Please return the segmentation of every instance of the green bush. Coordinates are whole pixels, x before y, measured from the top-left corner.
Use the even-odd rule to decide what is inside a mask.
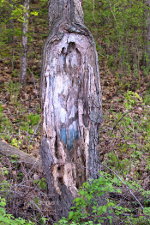
[[[150,148],[150,116],[149,118],[150,109],[148,105],[146,105],[144,100],[137,92],[127,91],[124,96],[123,104],[122,110],[117,112],[112,110],[111,113],[110,123],[109,126],[113,128],[109,131],[108,136],[114,144],[113,148],[111,147],[110,151],[105,154],[105,164],[113,169],[118,171],[119,174],[125,177],[128,175],[132,179],[141,180],[143,183],[143,174],[144,172],[148,174],[150,169],[150,161],[148,152]],[[143,171],[141,168],[143,164]]]
[[[140,225],[149,224],[150,220],[148,216],[150,211],[150,207],[144,207],[143,210],[142,216],[134,217],[134,213],[132,209],[121,206],[119,202],[110,200],[109,193],[117,193],[121,194],[121,185],[128,185],[128,188],[138,190],[142,193],[147,197],[149,193],[144,191],[139,185],[135,184],[131,184],[121,180],[115,176],[115,177],[103,172],[101,172],[99,179],[91,180],[83,184],[79,191],[79,196],[74,199],[74,205],[69,213],[68,218],[63,218],[57,223],[54,225],[91,225],[98,224],[100,225],[107,221],[107,224],[116,224],[121,221],[123,225],[124,224],[136,224]]]
[[[143,31],[146,30],[146,6],[145,2],[141,1],[133,0],[104,0],[98,1],[86,0],[83,2],[84,4],[85,20],[86,24],[92,32],[97,42],[99,56],[103,68],[103,62],[105,62],[108,68],[112,71],[118,71],[124,75],[129,75],[132,70],[134,75],[138,77],[138,70],[140,69],[144,70],[146,68],[144,65],[144,56],[146,61],[144,49],[145,49],[145,37]],[[146,73],[148,74],[148,70]]]
[[[74,205],[69,213],[68,218],[63,218],[57,223],[54,225],[89,225],[98,224],[100,225],[107,221],[107,224],[116,224],[120,222],[124,224],[137,224],[135,225],[145,224],[145,220],[149,225],[150,219],[147,215],[150,213],[150,207],[144,207],[143,212],[141,217],[137,216],[138,218],[134,217],[134,213],[132,209],[121,206],[119,202],[110,200],[109,193],[121,193],[121,188],[120,190],[120,186],[127,183],[116,177],[114,177],[106,173],[101,173],[99,179],[91,180],[83,184],[79,191],[79,195],[74,201]],[[137,185],[126,184],[130,186],[128,188],[137,190],[139,186]],[[142,194],[143,189],[139,189]],[[143,192],[145,196],[149,194]],[[139,218],[140,223],[137,222]]]
[[[6,204],[6,203],[5,199],[0,197],[0,225],[33,225],[35,224],[29,221],[24,220],[26,219],[18,218],[14,218],[14,216],[10,214],[7,213],[5,208]]]

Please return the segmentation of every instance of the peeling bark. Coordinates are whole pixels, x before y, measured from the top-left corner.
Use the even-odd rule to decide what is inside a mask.
[[[97,55],[92,35],[84,25],[83,20],[83,14],[81,4],[81,0],[51,0],[49,4],[49,20],[51,32],[45,44],[43,59],[42,82],[43,125],[43,136],[41,146],[41,154],[49,189],[49,193],[53,193],[55,197],[56,219],[62,216],[66,216],[71,204],[73,198],[76,196],[78,187],[88,179],[98,178],[99,163],[97,151],[98,137],[98,132],[101,121],[101,94],[99,76],[99,72]]]

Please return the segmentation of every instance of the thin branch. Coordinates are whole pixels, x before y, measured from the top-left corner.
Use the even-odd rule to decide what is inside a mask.
[[[130,193],[138,203],[143,210],[144,208],[144,207],[138,199],[134,194],[130,188],[128,186],[121,178],[117,173],[105,165],[101,165],[105,167],[117,176],[117,177],[126,187],[129,191]]]

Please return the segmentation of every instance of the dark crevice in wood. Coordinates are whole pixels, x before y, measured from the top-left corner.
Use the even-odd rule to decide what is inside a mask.
[[[63,177],[58,177],[58,180],[61,185],[63,185],[64,184]]]
[[[96,178],[99,170],[99,163],[97,153],[98,135],[98,131],[101,121],[101,93],[99,83],[99,79],[98,60],[92,35],[90,33],[83,23],[83,14],[80,0],[51,0],[49,6],[49,11],[51,32],[45,44],[42,75],[43,119],[43,135],[41,147],[41,153],[46,177],[48,183],[49,193],[55,194],[54,198],[57,217],[66,216],[69,209],[80,185],[89,178]]]
[[[58,144],[58,138],[56,134],[55,143],[55,155],[57,159],[59,159],[59,155]]]

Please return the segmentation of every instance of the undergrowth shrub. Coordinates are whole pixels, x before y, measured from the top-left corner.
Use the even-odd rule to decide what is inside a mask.
[[[110,125],[112,128],[108,133],[109,138],[113,141],[114,145],[112,150],[111,148],[108,153],[106,153],[104,161],[105,164],[113,169],[118,171],[118,173],[126,178],[127,175],[129,179],[143,180],[143,174],[148,175],[150,168],[150,159],[148,154],[150,147],[150,119],[149,115],[150,111],[149,105],[145,104],[144,100],[137,92],[127,91],[124,96],[122,111],[117,112],[112,110],[111,115],[111,119],[112,121]],[[144,181],[146,187],[148,185],[146,181]]]
[[[103,0],[99,1],[85,0],[83,3],[85,15],[85,21],[87,26],[89,27],[97,41],[97,48],[102,66],[103,68],[103,63],[106,62],[108,68],[112,71],[119,72],[124,76],[129,75],[132,70],[134,77],[138,78],[139,74],[139,70],[142,69],[147,75],[150,68],[146,67],[144,63],[147,59],[145,51],[145,37],[144,33],[146,33],[146,15],[147,7],[144,1],[140,1],[134,0]]]
[[[7,213],[5,208],[6,204],[6,200],[5,199],[0,197],[0,225],[33,225],[35,224],[29,221],[24,220],[26,219],[20,218],[14,218],[14,216],[10,214]]]
[[[0,138],[7,139],[11,140],[10,139],[10,135],[13,129],[13,128],[12,124],[10,120],[7,116],[3,111],[3,108],[1,103],[0,105]]]
[[[89,181],[83,184],[78,193],[78,197],[74,199],[74,204],[69,213],[68,218],[63,218],[57,223],[54,225],[90,225],[99,224],[99,225],[107,223],[108,224],[116,224],[120,222],[122,224],[131,224],[142,225],[150,223],[150,219],[149,215],[150,211],[150,207],[145,207],[141,205],[142,208],[138,210],[136,216],[133,208],[129,207],[122,206],[121,202],[117,200],[113,200],[110,198],[110,194],[112,195],[116,193],[119,197],[122,193],[121,188],[122,185],[128,185],[128,190],[134,189],[140,187],[139,191],[144,193],[145,196],[148,196],[149,192],[145,192],[140,186],[131,184],[124,181],[122,184],[122,180],[115,176],[113,176],[107,173],[101,172],[100,177],[97,179]],[[141,212],[141,215],[138,213]],[[135,199],[137,201],[136,196]]]

